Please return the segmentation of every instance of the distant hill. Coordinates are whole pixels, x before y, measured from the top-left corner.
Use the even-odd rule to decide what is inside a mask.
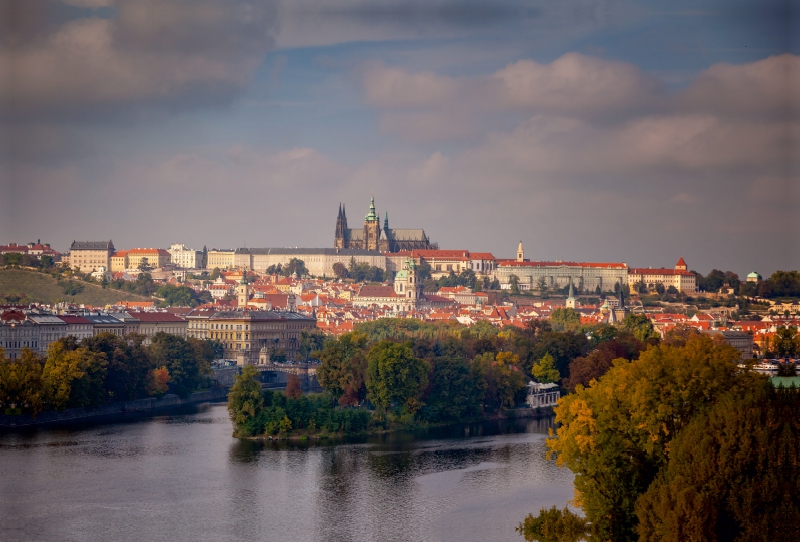
[[[95,306],[101,306],[120,301],[153,301],[153,299],[113,289],[104,289],[98,285],[78,281],[74,282],[83,286],[83,291],[74,295],[68,295],[58,283],[57,279],[49,275],[30,270],[18,269],[2,269],[0,273],[0,303],[4,302],[3,298],[11,294],[25,297],[20,301],[25,303],[38,302],[51,304],[64,301]]]

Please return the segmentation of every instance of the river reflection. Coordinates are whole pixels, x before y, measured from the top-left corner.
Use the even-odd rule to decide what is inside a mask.
[[[561,506],[572,496],[572,474],[544,460],[544,439],[551,421],[529,419],[442,428],[414,433],[389,434],[332,443],[318,442],[295,443],[233,440],[224,404],[202,406],[194,413],[123,424],[68,430],[46,430],[0,437],[0,539],[6,541],[27,540],[145,540],[440,541],[522,541],[513,528],[529,512],[553,504]]]

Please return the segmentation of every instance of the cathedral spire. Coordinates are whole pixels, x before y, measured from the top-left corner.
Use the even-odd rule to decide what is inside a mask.
[[[389,230],[388,213],[388,209],[385,213],[384,228],[385,232]]]
[[[371,199],[371,202],[368,215],[365,218],[366,221],[377,221],[379,220],[378,216],[375,211],[374,194]]]

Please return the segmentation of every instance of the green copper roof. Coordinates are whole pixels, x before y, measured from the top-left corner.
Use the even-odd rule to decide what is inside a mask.
[[[366,216],[364,220],[371,221],[375,221],[379,220],[379,218],[375,211],[374,196],[372,196],[371,201],[369,212]]]
[[[785,377],[773,376],[771,379],[772,385],[776,388],[780,387],[787,388],[792,388],[792,387],[800,389],[800,376],[789,377]]]

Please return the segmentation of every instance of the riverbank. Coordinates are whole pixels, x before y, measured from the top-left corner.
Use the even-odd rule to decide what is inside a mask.
[[[538,408],[525,408],[509,409],[478,419],[441,423],[423,423],[408,425],[397,425],[387,428],[375,429],[375,428],[357,432],[346,432],[342,431],[331,433],[326,432],[322,433],[316,432],[310,433],[306,430],[293,431],[289,434],[281,434],[273,435],[263,434],[244,437],[239,437],[245,440],[260,441],[304,441],[335,440],[344,438],[372,436],[409,431],[434,429],[466,424],[530,418],[534,419],[549,418],[555,415],[553,407],[540,407]]]
[[[193,393],[185,398],[170,393],[160,398],[151,398],[107,404],[97,408],[77,408],[58,411],[49,411],[40,413],[36,416],[25,414],[12,416],[6,415],[0,415],[0,432],[4,432],[27,428],[40,427],[52,427],[88,423],[111,423],[171,413],[185,406],[208,402],[215,402],[226,401],[228,390],[223,388],[209,390]]]

